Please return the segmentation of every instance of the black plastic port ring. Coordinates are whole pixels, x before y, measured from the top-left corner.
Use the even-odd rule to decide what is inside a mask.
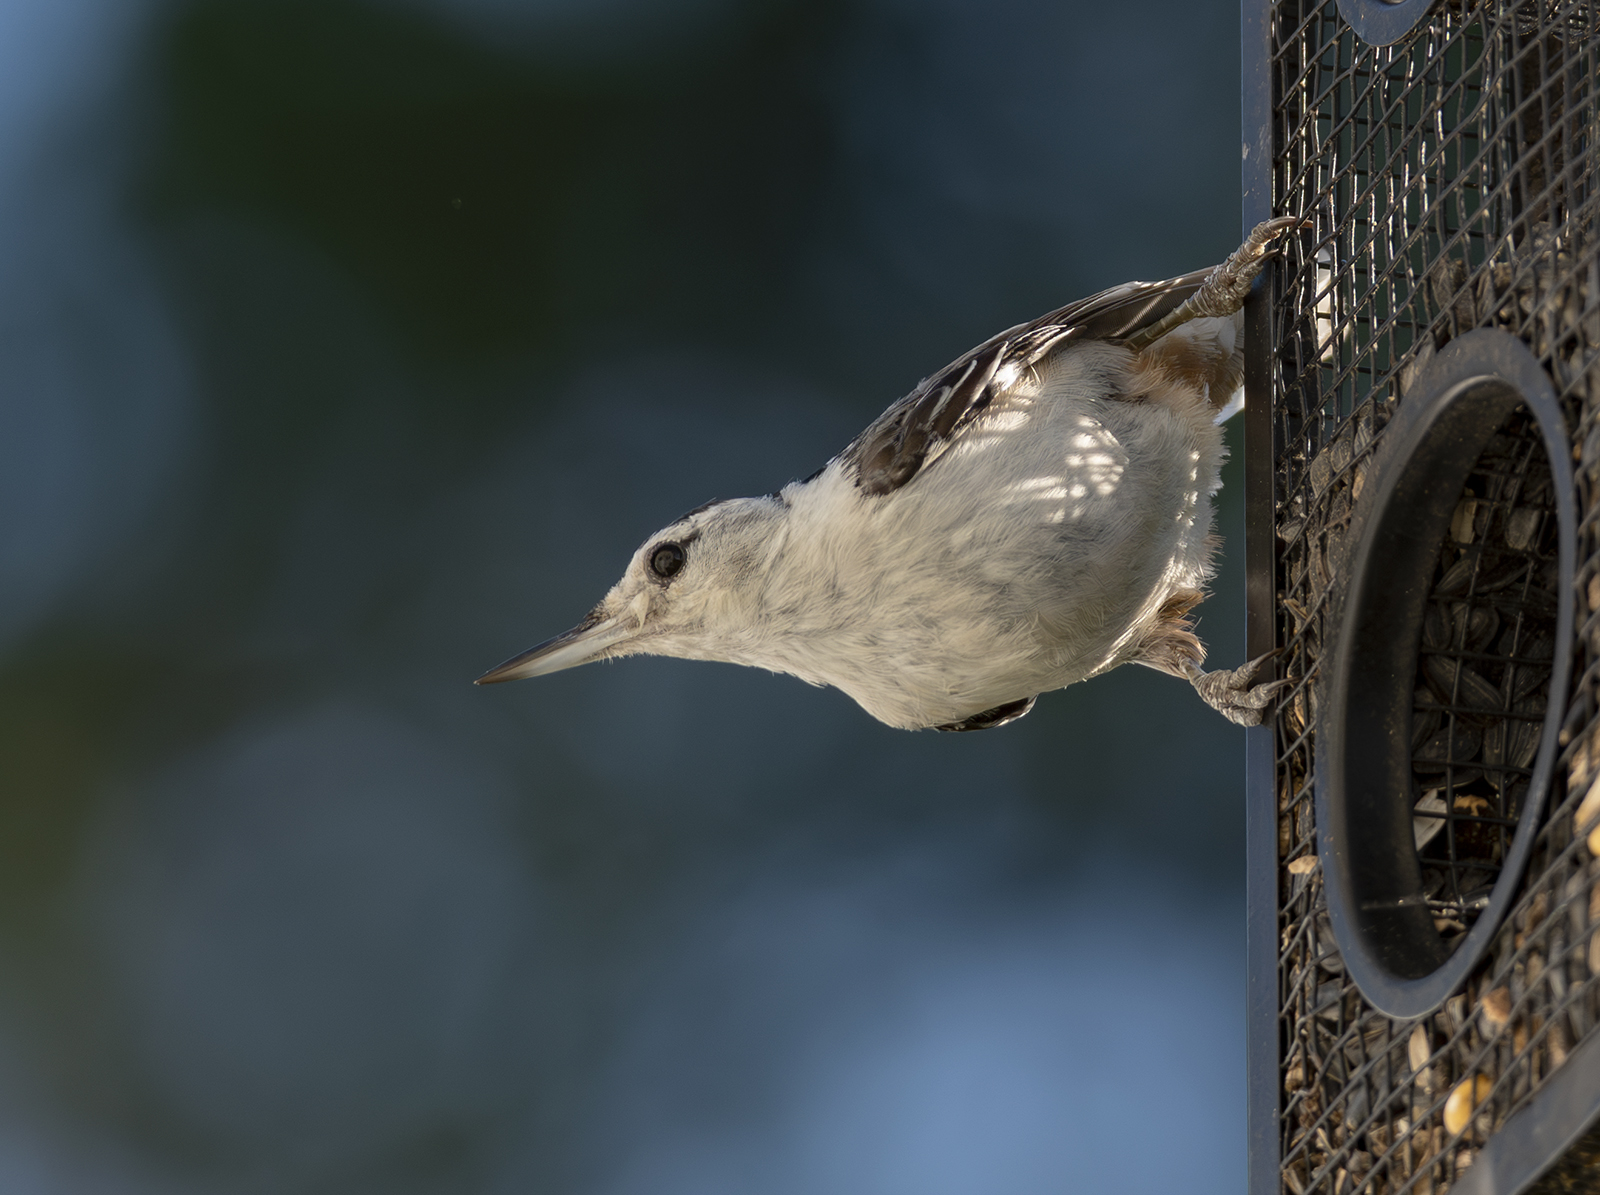
[[[1319,852],[1331,924],[1351,979],[1375,1008],[1394,1018],[1418,1017],[1439,1006],[1483,955],[1511,903],[1539,824],[1553,772],[1570,671],[1576,520],[1568,434],[1559,403],[1538,361],[1519,339],[1498,330],[1478,330],[1452,341],[1427,365],[1385,430],[1349,533],[1343,592],[1335,595],[1330,650],[1324,655],[1316,739],[1316,812]],[[1520,403],[1536,420],[1551,473],[1558,540],[1554,646],[1542,731],[1518,821],[1486,905],[1464,937],[1452,946],[1441,938],[1428,905],[1413,827],[1412,710],[1430,581],[1466,479],[1486,445]]]
[[[1337,6],[1341,15],[1363,41],[1376,46],[1385,46],[1397,42],[1426,18],[1436,0],[1337,0]]]

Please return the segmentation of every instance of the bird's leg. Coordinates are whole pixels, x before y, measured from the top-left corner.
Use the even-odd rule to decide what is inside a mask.
[[[1198,318],[1230,316],[1241,309],[1253,283],[1271,252],[1271,244],[1288,230],[1307,225],[1301,216],[1289,216],[1264,221],[1254,228],[1241,246],[1207,276],[1195,293],[1162,319],[1126,339],[1122,344],[1137,353],[1183,324]]]
[[[1274,698],[1291,681],[1281,680],[1252,684],[1260,669],[1277,652],[1269,652],[1235,669],[1204,672],[1196,665],[1188,672],[1188,679],[1203,700],[1231,721],[1243,726],[1255,726],[1262,723]]]

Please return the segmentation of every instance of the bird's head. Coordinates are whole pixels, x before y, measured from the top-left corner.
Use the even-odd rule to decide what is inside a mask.
[[[632,557],[621,579],[579,625],[501,664],[476,680],[480,685],[548,674],[596,660],[638,654],[721,660],[736,659],[738,640],[749,627],[759,605],[769,561],[782,540],[787,505],[777,496],[720,501],[695,509],[648,538]]]

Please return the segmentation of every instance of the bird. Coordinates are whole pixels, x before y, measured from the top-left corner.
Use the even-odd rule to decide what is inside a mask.
[[[1032,710],[1039,695],[1135,662],[1188,681],[1206,703],[1240,726],[1259,725],[1284,681],[1257,680],[1271,653],[1231,670],[1202,671],[1205,652],[1189,617],[1216,570],[1212,507],[1225,454],[1221,422],[1242,404],[1242,307],[1253,282],[1298,217],[1261,222],[1221,265],[1159,282],[1118,285],[993,336],[913,388],[815,473],[766,495],[713,501],[690,511],[644,541],[611,591],[575,626],[478,677],[478,685],[544,675],[593,661],[643,654],[742,663],[840,689],[879,721],[897,728],[971,732],[1010,724]]]

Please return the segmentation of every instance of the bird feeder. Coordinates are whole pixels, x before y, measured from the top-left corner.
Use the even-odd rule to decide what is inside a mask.
[[[1600,1],[1250,0],[1245,6],[1245,227],[1275,214],[1307,217],[1251,304],[1245,445],[1251,655],[1277,648],[1279,675],[1290,681],[1273,721],[1249,738],[1251,1195],[1538,1191],[1600,1158]]]

